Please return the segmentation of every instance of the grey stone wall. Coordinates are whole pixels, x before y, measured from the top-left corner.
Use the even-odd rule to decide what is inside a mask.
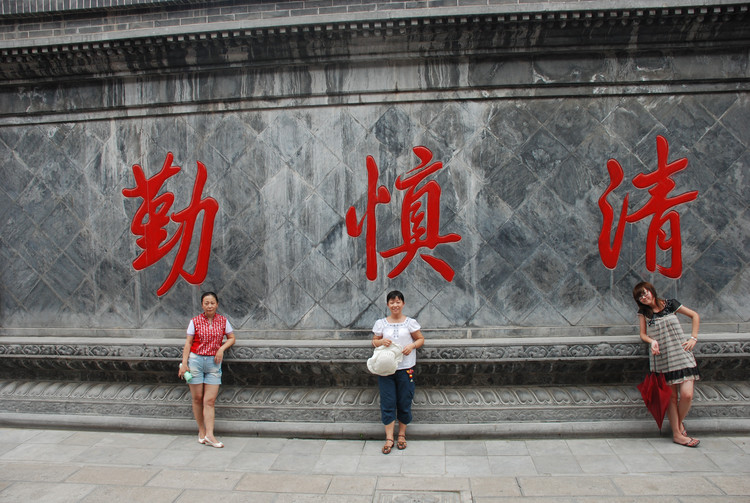
[[[635,316],[630,289],[642,277],[701,313],[707,331],[746,332],[750,311],[748,184],[750,147],[746,8],[733,6],[714,18],[694,9],[652,13],[609,12],[572,22],[563,12],[494,15],[475,19],[422,17],[389,26],[365,21],[348,26],[311,25],[297,31],[272,28],[167,36],[19,48],[15,42],[2,47],[0,137],[3,182],[0,192],[0,321],[4,334],[111,334],[152,337],[183,333],[188,317],[197,312],[200,290],[218,290],[224,312],[245,337],[349,338],[364,335],[384,309],[384,293],[396,287],[406,293],[407,309],[439,338],[498,337],[518,327],[534,334],[577,335],[603,330],[632,333]],[[183,170],[163,186],[175,195],[175,211],[188,205],[199,160],[209,172],[203,195],[219,202],[207,279],[197,287],[180,280],[161,298],[154,293],[170,271],[170,257],[140,272],[130,265],[139,252],[129,226],[139,204],[122,196],[122,189],[135,186],[131,165],[141,164],[149,177],[159,171],[168,151]],[[670,140],[670,160],[688,157],[688,168],[674,176],[676,194],[698,189],[698,200],[679,207],[684,275],[673,281],[644,269],[648,220],[628,226],[618,268],[612,271],[603,266],[596,246],[602,221],[597,202],[608,185],[606,159],[617,158],[625,168],[625,180],[656,169],[656,134]],[[440,232],[461,234],[461,242],[441,245],[430,253],[446,261],[457,273],[450,283],[417,257],[398,278],[386,278],[400,258],[379,259],[377,280],[365,279],[365,240],[347,235],[344,216],[351,205],[364,212],[367,186],[366,155],[374,158],[394,201],[377,209],[380,252],[399,245],[402,195],[393,182],[418,163],[412,147],[425,145],[445,167],[433,177],[441,185]],[[625,185],[610,198],[614,204],[630,190],[633,210],[645,202],[646,193]],[[17,31],[21,21],[5,18]]]

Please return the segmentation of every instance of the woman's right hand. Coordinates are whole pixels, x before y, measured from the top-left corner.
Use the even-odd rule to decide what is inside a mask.
[[[658,355],[660,354],[659,345],[657,341],[656,340],[652,340],[650,345],[651,349],[653,355]]]
[[[184,374],[188,369],[187,364],[183,363],[179,366],[178,373],[178,378],[182,379]]]

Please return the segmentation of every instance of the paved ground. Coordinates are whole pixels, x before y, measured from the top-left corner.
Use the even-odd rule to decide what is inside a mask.
[[[358,502],[482,503],[515,501],[532,502],[735,503],[750,502],[750,436],[703,436],[700,448],[691,449],[675,445],[667,438],[562,439],[524,440],[412,440],[405,451],[394,450],[388,457],[380,453],[381,441],[317,440],[222,436],[226,448],[216,449],[198,444],[196,435],[0,428],[0,502],[203,502]]]

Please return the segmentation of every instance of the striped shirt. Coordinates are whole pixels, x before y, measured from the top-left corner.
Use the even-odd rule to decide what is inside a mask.
[[[204,356],[214,356],[222,345],[225,334],[234,332],[226,317],[215,313],[212,323],[204,314],[192,318],[186,334],[193,336],[193,342],[190,351],[193,353]]]
[[[647,335],[658,342],[660,354],[656,356],[649,351],[650,368],[652,372],[663,373],[668,384],[677,384],[686,380],[701,379],[693,352],[685,350],[682,344],[687,338],[675,313],[681,307],[681,303],[675,299],[667,299],[664,307],[660,312],[654,313],[651,319],[647,319]],[[645,312],[638,313],[645,316]]]

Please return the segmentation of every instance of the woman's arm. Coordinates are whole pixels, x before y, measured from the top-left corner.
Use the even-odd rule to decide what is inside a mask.
[[[639,323],[640,337],[642,341],[650,345],[651,352],[655,355],[659,355],[660,353],[658,342],[654,339],[647,335],[647,322],[645,316],[639,313]]]
[[[377,334],[373,333],[372,343],[373,347],[384,346],[390,346],[392,342],[390,339],[384,339],[383,334]]]
[[[188,370],[188,360],[190,352],[191,347],[193,342],[194,336],[190,335],[186,336],[186,341],[183,350],[181,365],[178,371],[178,377],[182,378],[183,374]]]
[[[214,359],[216,363],[220,363],[223,361],[224,351],[230,347],[235,344],[235,337],[233,332],[225,334],[227,339],[222,346],[218,349]]]
[[[420,329],[415,332],[411,333],[412,338],[414,342],[406,346],[402,351],[404,355],[410,354],[412,350],[416,350],[424,345],[424,337]]]
[[[697,343],[697,339],[699,328],[700,322],[700,318],[698,313],[684,306],[680,306],[676,312],[682,314],[691,318],[691,324],[692,326],[690,339],[682,343],[683,348],[687,351],[691,351]]]

